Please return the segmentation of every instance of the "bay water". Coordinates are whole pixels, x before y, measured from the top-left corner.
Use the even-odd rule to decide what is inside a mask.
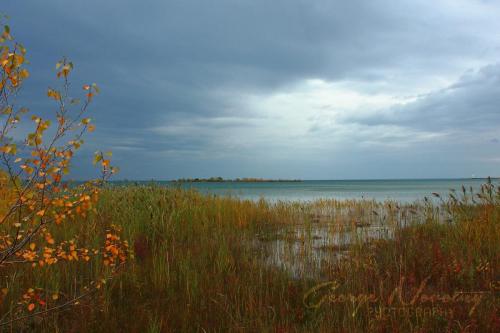
[[[447,196],[451,190],[462,191],[462,186],[469,190],[477,192],[482,184],[486,183],[487,179],[409,179],[387,180],[308,180],[297,182],[202,182],[183,183],[161,182],[171,186],[180,186],[184,188],[192,188],[206,194],[232,196],[244,199],[256,200],[263,199],[271,201],[310,201],[318,199],[364,199],[381,201],[390,200],[402,202],[410,202],[433,197],[433,193],[437,193],[443,196]],[[498,185],[498,180],[494,179],[493,183]]]

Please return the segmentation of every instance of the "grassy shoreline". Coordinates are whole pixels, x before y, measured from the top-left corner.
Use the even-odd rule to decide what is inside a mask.
[[[318,200],[313,202],[271,202],[203,195],[193,190],[147,185],[108,188],[102,195],[96,215],[88,218],[88,226],[80,231],[82,244],[97,242],[101,231],[113,224],[121,227],[123,235],[133,247],[135,257],[101,292],[83,300],[69,311],[16,324],[15,329],[46,331],[213,332],[354,332],[421,331],[426,332],[497,331],[500,327],[500,305],[498,294],[500,287],[500,195],[497,186],[485,185],[479,197],[464,193],[437,203],[398,204],[394,202]],[[50,274],[37,274],[28,266],[16,273],[20,293],[24,284],[73,293],[94,276],[99,267],[69,263]],[[68,224],[54,238],[62,237],[76,226]],[[369,234],[377,227],[388,229],[389,233]],[[462,295],[482,295],[480,301],[455,294]]]

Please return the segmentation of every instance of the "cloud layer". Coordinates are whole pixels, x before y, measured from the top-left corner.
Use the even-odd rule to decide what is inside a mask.
[[[24,92],[28,107],[40,113],[51,110],[43,95],[54,63],[64,54],[76,62],[74,82],[97,82],[103,90],[92,111],[99,129],[88,143],[88,152],[99,147],[113,150],[123,178],[162,179],[196,176],[253,177],[285,177],[309,179],[423,177],[462,177],[472,175],[500,175],[500,137],[500,65],[497,60],[500,49],[500,5],[492,1],[463,0],[417,1],[326,1],[321,0],[269,1],[260,0],[176,1],[101,1],[69,2],[60,0],[41,2],[33,0],[5,4],[4,12],[12,17],[9,22],[16,36],[30,51],[32,77]],[[88,177],[87,173],[78,168],[77,177]]]

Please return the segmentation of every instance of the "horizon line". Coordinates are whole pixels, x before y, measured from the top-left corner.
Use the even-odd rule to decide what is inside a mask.
[[[282,180],[282,182],[313,181],[393,181],[416,180],[486,180],[489,178],[493,180],[497,180],[500,179],[500,176],[487,176],[483,177],[445,177],[415,178],[354,178],[332,179],[304,179],[296,178],[292,179],[268,178],[262,178],[264,183],[267,180],[271,181]],[[108,182],[173,182],[183,178],[169,179],[157,179],[153,178],[143,179],[130,179],[125,178],[121,179],[114,179],[106,181]],[[66,181],[77,181],[82,182],[91,180],[93,179],[72,179]],[[236,180],[238,178],[223,178],[224,181]],[[250,177],[237,177],[240,178],[252,178]],[[188,179],[196,179],[196,177],[192,178],[185,178]],[[197,177],[204,180],[209,178],[203,178]]]

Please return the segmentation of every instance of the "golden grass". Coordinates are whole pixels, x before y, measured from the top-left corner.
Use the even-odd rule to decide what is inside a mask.
[[[445,332],[494,332],[500,330],[500,320],[498,292],[500,285],[500,190],[487,183],[474,204],[470,193],[462,193],[460,199],[402,205],[392,202],[322,200],[308,203],[252,201],[202,195],[197,192],[156,186],[130,186],[109,188],[102,193],[97,214],[83,224],[66,224],[55,237],[77,232],[86,245],[98,244],[105,228],[112,224],[122,226],[124,237],[133,245],[135,257],[116,278],[98,293],[65,311],[42,318],[32,318],[7,329],[70,332],[315,332]],[[3,314],[10,310],[7,306],[22,294],[24,286],[34,285],[67,293],[78,293],[79,287],[96,276],[101,267],[68,263],[50,269],[25,267],[3,271],[2,284],[14,288],[0,306]],[[375,226],[388,228],[387,237],[367,237],[367,230]],[[456,296],[456,292],[482,293],[479,301]],[[278,263],[267,259],[279,250]],[[318,291],[307,293],[319,285]],[[324,237],[325,244],[317,246]],[[339,245],[339,239],[348,240]]]

